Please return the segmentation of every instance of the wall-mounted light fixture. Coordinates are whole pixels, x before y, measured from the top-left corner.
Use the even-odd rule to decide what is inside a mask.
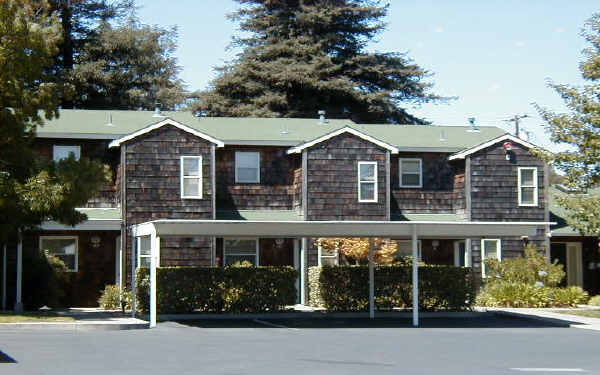
[[[275,244],[277,248],[282,248],[284,244],[285,240],[282,238],[279,238],[275,239]]]
[[[97,235],[95,235],[90,238],[91,245],[93,248],[97,248],[99,247],[101,243],[101,238]]]
[[[439,240],[432,240],[431,245],[432,243],[432,247],[434,251],[438,249],[439,245],[440,245]]]
[[[511,154],[514,148],[513,143],[509,141],[505,141],[502,146],[505,152],[506,161],[511,159]]]

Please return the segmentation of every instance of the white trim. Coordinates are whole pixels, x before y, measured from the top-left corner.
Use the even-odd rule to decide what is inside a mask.
[[[261,168],[261,155],[260,151],[235,151],[234,159],[235,177],[235,184],[239,183],[241,184],[245,183],[260,184]],[[238,154],[256,154],[257,156],[257,165],[256,167],[257,171],[256,180],[252,181],[240,181],[238,175]]]
[[[538,186],[538,167],[518,167],[518,206],[534,207],[538,207],[538,197],[539,193]],[[521,171],[524,170],[533,170],[533,186],[522,186]],[[522,188],[534,188],[533,200],[534,199],[533,203],[522,203]]]
[[[115,244],[115,284],[119,286],[119,290],[122,291],[123,289],[123,276],[122,278],[123,270],[123,255],[121,243],[121,237],[120,235],[116,237]]]
[[[75,241],[75,257],[74,264],[75,268],[73,269],[68,269],[67,272],[72,272],[77,273],[78,271],[78,255],[79,249],[78,240],[78,236],[40,236],[39,239],[39,251],[43,251],[42,242],[44,240],[53,240],[70,239],[74,239]]]
[[[557,242],[552,242],[552,244],[563,244],[565,247],[565,258],[566,262],[565,267],[565,271],[567,272],[567,277],[566,281],[568,286],[578,286],[583,287],[583,280],[584,266],[582,256],[582,243],[579,241],[561,241]],[[575,265],[570,261],[571,257],[569,255],[569,246],[575,246]],[[549,258],[550,262],[554,261],[550,258]],[[571,280],[568,276],[571,276]]]
[[[79,145],[64,145],[54,144],[53,147],[53,151],[52,160],[56,162],[57,162],[63,159],[56,159],[56,155],[58,147],[59,148],[74,148],[78,151],[72,153],[75,155],[75,160],[79,160],[81,157],[81,146]]]
[[[317,247],[318,253],[318,266],[321,267],[323,266],[322,262],[322,258],[335,259],[335,265],[339,265],[339,252],[338,248],[334,249],[335,254],[333,255],[323,255],[322,246],[318,245]]]
[[[168,118],[162,121],[148,126],[126,136],[120,138],[113,141],[109,144],[109,148],[118,147],[123,143],[135,138],[139,136],[150,132],[166,125],[171,125],[179,129],[213,143],[218,147],[223,147],[224,143],[221,141],[208,135],[171,119]]]
[[[359,161],[357,165],[357,170],[358,192],[358,201],[361,203],[378,203],[378,163],[369,161]],[[361,180],[360,173],[360,169],[362,165],[374,165],[374,181]],[[373,199],[361,199],[361,183],[370,183],[374,184],[374,195]]]
[[[303,140],[284,140],[286,141],[280,140],[227,140],[229,141],[224,141],[225,145],[230,146],[286,146],[291,147],[296,145]]]
[[[527,148],[539,148],[533,144],[528,142],[509,134],[506,134],[481,144],[464,150],[458,153],[451,155],[448,160],[464,159],[466,156],[491,146],[499,142],[507,140],[521,145]]]
[[[141,258],[149,258],[151,262],[153,254],[152,255],[153,246],[152,242],[154,237],[150,234],[136,237],[136,243],[137,241],[136,250],[136,268],[139,268],[141,263]],[[141,237],[149,237],[150,248],[145,250],[150,250],[149,254],[141,256]],[[156,257],[157,267],[160,267],[160,246],[157,246],[156,250]]]
[[[465,240],[457,240],[455,241],[454,242],[454,266],[459,267],[461,267],[460,263],[460,243],[464,244],[464,256],[463,261],[464,265],[462,267],[469,267],[470,265],[468,261],[467,241]]]
[[[346,126],[337,130],[324,135],[311,141],[300,144],[287,150],[287,154],[300,153],[303,149],[311,147],[317,144],[330,139],[341,134],[345,133],[349,133],[367,141],[375,144],[390,151],[393,155],[399,152],[399,149],[394,146],[387,143],[379,140],[357,130],[348,126]]]
[[[84,230],[88,231],[101,230],[120,230],[122,221],[119,219],[115,220],[111,219],[103,219],[99,220],[87,220],[81,223],[74,226],[65,225],[55,221],[45,221],[40,225],[40,229],[45,230],[56,230],[75,231]]]
[[[226,242],[228,240],[254,240],[255,242],[255,265],[253,265],[257,267],[260,265],[259,252],[260,254],[259,247],[259,238],[257,237],[250,238],[240,237],[226,237],[224,238],[223,239],[223,267],[227,266],[226,259],[227,255]],[[232,256],[249,256],[249,254],[238,254],[234,253],[228,255]]]
[[[423,162],[421,158],[399,158],[399,187],[404,188],[422,188],[423,183]],[[402,169],[402,162],[405,161],[419,161],[419,184],[417,185],[404,185],[402,182],[402,177],[403,173],[415,175],[413,174],[417,174],[413,172],[403,172]]]
[[[487,277],[486,272],[485,259],[485,242],[491,241],[495,241],[497,243],[496,254],[498,260],[501,261],[502,257],[501,252],[501,239],[497,238],[484,238],[482,239],[481,240],[480,246],[481,254],[481,265],[482,277],[485,278]]]
[[[202,199],[203,197],[203,157],[199,155],[182,155],[180,158],[180,195],[181,199]],[[195,159],[198,164],[198,176],[188,176],[184,175],[184,159]],[[194,179],[198,180],[198,195],[184,195],[184,179]]]

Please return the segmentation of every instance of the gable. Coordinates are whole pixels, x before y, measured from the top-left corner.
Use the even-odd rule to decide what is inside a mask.
[[[166,126],[172,126],[190,134],[205,140],[216,145],[218,147],[223,147],[225,143],[211,136],[192,128],[168,118],[164,120],[141,129],[135,132],[120,138],[113,141],[109,144],[109,148],[118,147],[123,143],[127,142],[141,136]]]
[[[399,149],[394,146],[370,136],[357,130],[350,127],[344,127],[307,142],[298,145],[287,150],[287,154],[300,153],[303,149],[309,148],[343,134],[350,134],[369,142],[389,151],[394,154],[398,153]]]
[[[454,160],[463,159],[467,156],[477,152],[484,149],[491,147],[501,142],[509,141],[521,146],[527,149],[539,148],[533,144],[516,137],[509,134],[506,134],[501,136],[473,147],[463,150],[450,156],[447,160]]]

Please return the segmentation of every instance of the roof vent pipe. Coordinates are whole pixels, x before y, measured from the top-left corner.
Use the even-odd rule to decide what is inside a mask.
[[[447,141],[446,135],[444,130],[441,130],[440,135],[440,141],[442,142]]]
[[[470,127],[467,131],[470,132],[480,132],[479,128],[476,127],[475,122],[475,118],[473,117],[472,117],[468,118],[468,119]]]
[[[324,124],[328,122],[326,118],[326,111],[324,110],[319,110],[318,112],[319,118],[319,122],[320,124]]]
[[[160,101],[157,100],[155,103],[155,108],[154,113],[152,117],[164,117],[162,113],[161,112],[161,105]]]

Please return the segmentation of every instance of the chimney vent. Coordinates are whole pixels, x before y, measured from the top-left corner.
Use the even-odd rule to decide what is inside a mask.
[[[476,127],[475,122],[476,119],[473,117],[468,118],[468,119],[470,126],[470,128],[466,131],[469,132],[480,132],[480,129]]]
[[[326,111],[324,110],[319,110],[318,112],[319,118],[319,122],[320,124],[324,124],[328,122],[328,120],[326,118]]]
[[[447,141],[446,135],[444,130],[441,130],[440,135],[440,141],[443,142]]]
[[[155,108],[154,113],[152,117],[164,117],[164,116],[161,112],[161,105],[160,101],[157,100],[155,103]]]
[[[114,127],[115,125],[113,123],[112,114],[109,114],[108,117],[108,121],[106,125],[107,126]]]

